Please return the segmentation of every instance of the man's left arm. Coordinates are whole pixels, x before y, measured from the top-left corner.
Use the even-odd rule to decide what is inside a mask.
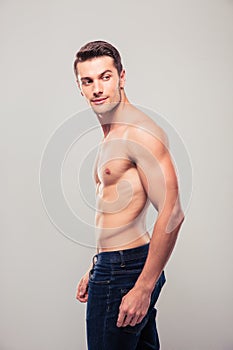
[[[168,143],[165,133],[160,129],[159,137],[141,129],[132,128],[128,142],[129,156],[135,162],[141,182],[151,202],[158,212],[158,216],[152,234],[148,255],[143,269],[135,285],[123,298],[120,306],[117,324],[118,327],[130,325],[133,326],[142,321],[148,310],[150,303],[151,294],[159,277],[165,266],[174,248],[180,227],[184,219],[184,215],[180,204],[177,178],[170,154],[168,148]]]

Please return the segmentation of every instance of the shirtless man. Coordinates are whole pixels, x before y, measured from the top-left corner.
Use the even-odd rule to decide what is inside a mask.
[[[77,286],[76,297],[80,302],[87,302],[87,341],[89,350],[121,350],[160,349],[155,319],[157,311],[154,306],[165,281],[164,268],[174,247],[180,227],[184,219],[184,215],[180,205],[177,178],[168,148],[168,141],[165,132],[148,116],[131,104],[125,95],[125,71],[122,66],[119,52],[109,43],[102,41],[94,41],[83,46],[77,54],[74,64],[74,68],[79,88],[99,120],[104,136],[99,147],[94,173],[96,185],[96,230],[97,252],[90,267]],[[146,228],[146,213],[150,202],[158,212],[151,238]]]

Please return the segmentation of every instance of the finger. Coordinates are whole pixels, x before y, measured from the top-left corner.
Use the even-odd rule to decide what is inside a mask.
[[[81,289],[80,285],[79,285],[76,291],[76,297],[77,299],[83,295],[83,291],[82,293]]]
[[[78,286],[76,293],[76,299],[78,299],[80,301],[85,301],[87,297],[88,284],[87,283],[83,283],[83,281],[81,281]]]
[[[131,324],[132,319],[133,321],[134,316],[130,315],[125,315],[124,321],[123,322],[122,327],[125,327]]]
[[[85,283],[83,280],[82,282],[79,286],[78,291],[80,297],[82,297],[86,294],[88,286],[88,283]]]
[[[88,291],[87,291],[83,294],[81,296],[79,292],[76,293],[76,299],[80,301],[81,302],[86,302],[88,299]]]
[[[83,298],[84,298],[87,293],[87,289],[83,289],[78,293],[78,297]]]
[[[79,298],[80,297],[84,297],[86,293],[86,288],[85,290],[83,286],[82,289],[81,287],[78,293]]]
[[[138,322],[139,324],[138,319],[135,315],[134,317],[132,317],[130,322],[129,325],[133,327],[134,326],[135,326]]]
[[[84,296],[76,298],[81,302],[83,303],[87,302],[88,298],[88,294],[87,292]]]
[[[122,327],[126,314],[127,313],[123,312],[124,311],[120,309],[120,311],[118,317],[117,323],[117,327]]]
[[[141,315],[143,316],[138,317],[137,322],[137,324],[142,322],[143,318],[144,320],[145,315]]]

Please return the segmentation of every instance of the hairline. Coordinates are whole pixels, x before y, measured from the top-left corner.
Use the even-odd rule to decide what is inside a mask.
[[[78,63],[82,63],[87,61],[91,61],[98,58],[105,57],[110,57],[112,59],[114,68],[115,68],[119,77],[120,77],[120,75],[124,68],[123,69],[123,65],[122,68],[121,72],[119,72],[115,63],[115,61],[113,57],[109,55],[105,54],[103,55],[98,55],[87,59],[82,61],[78,61],[78,60],[77,58],[74,62],[74,65],[73,66],[76,77],[78,77],[78,71],[77,67]]]
[[[104,57],[110,57],[112,60],[113,66],[116,70],[119,77],[120,77],[120,73],[119,73],[117,68],[115,64],[114,58],[108,55],[100,55],[102,56],[98,56],[90,58],[84,61],[78,61],[75,66],[75,74],[78,79],[78,73],[79,75],[77,67],[79,63],[87,62],[88,61],[92,61],[92,60]],[[106,71],[111,71],[110,69],[106,69],[104,72],[100,73],[100,75],[104,73]],[[89,78],[89,77],[85,77],[81,79],[88,78]],[[122,66],[122,70],[123,72],[123,68]]]

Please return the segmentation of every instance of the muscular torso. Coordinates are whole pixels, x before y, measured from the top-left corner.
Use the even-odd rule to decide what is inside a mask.
[[[96,232],[97,246],[99,251],[107,251],[132,248],[148,243],[150,239],[150,237],[146,229],[146,213],[149,203],[147,196],[142,184],[138,173],[136,164],[131,160],[127,151],[127,140],[125,136],[128,127],[124,125],[109,133],[100,145],[96,161],[95,170],[96,192]]]

